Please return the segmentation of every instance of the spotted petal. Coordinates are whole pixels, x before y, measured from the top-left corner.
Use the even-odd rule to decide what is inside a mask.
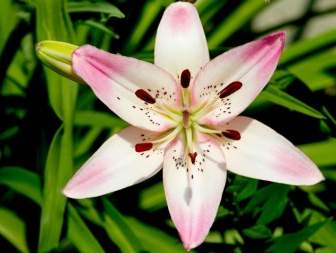
[[[177,106],[180,102],[180,97],[179,87],[173,77],[167,72],[152,64],[141,61],[131,58],[108,53],[91,46],[87,45],[76,50],[73,55],[73,67],[76,74],[86,81],[100,100],[119,116],[132,125],[145,129],[153,131],[162,131],[172,127],[172,121],[153,110],[153,102]],[[136,93],[138,90],[142,91],[142,96]]]
[[[209,61],[209,54],[206,40],[202,25],[196,9],[192,4],[184,2],[178,2],[173,4],[172,4],[165,10],[157,31],[155,49],[155,64],[169,71],[173,76],[177,77],[185,69],[189,69],[193,78],[196,75],[200,68]]]
[[[191,164],[191,161],[188,156],[184,154],[185,147],[182,141],[178,139],[169,145],[165,153],[164,159],[163,178],[164,188],[168,205],[169,211],[183,242],[184,246],[188,250],[197,246],[202,243],[208,233],[210,228],[214,221],[221,198],[226,179],[225,160],[222,152],[216,144],[208,140],[204,140],[197,149],[197,155],[195,159],[195,164]]]
[[[146,131],[133,127],[129,127],[114,135],[103,144],[93,155],[79,170],[68,183],[64,190],[64,194],[68,197],[81,199],[82,198],[95,197],[121,189],[140,182],[157,173],[161,168],[163,160],[163,154],[162,150],[151,150],[139,153],[135,151],[135,145],[145,141],[143,139],[152,138],[154,133]]]
[[[286,139],[267,126],[251,118],[239,116],[235,119],[226,125],[224,131],[229,132],[237,131],[240,135],[240,138],[227,139],[227,142],[223,148],[225,154],[227,165],[227,169],[240,175],[270,181],[295,185],[311,185],[323,180],[323,176],[314,163],[302,152]]]
[[[226,122],[238,115],[251,103],[264,87],[272,76],[277,64],[284,45],[284,33],[281,32],[272,34],[261,39],[239,46],[220,55],[207,64],[197,76],[192,88],[192,104],[195,106],[202,104],[208,103],[209,105],[200,119],[200,123],[215,126]]]

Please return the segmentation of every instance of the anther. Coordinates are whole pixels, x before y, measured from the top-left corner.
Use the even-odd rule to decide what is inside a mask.
[[[193,152],[195,153],[190,153],[188,154],[193,165],[194,163],[195,165],[195,161],[197,156],[197,152]]]
[[[153,145],[153,143],[139,143],[135,145],[135,151],[138,152],[142,152],[147,151],[151,149],[152,149]]]
[[[234,140],[240,140],[241,138],[241,136],[239,132],[235,130],[224,130],[226,131],[222,132],[222,135],[227,138]]]
[[[242,83],[239,81],[235,81],[231,83],[221,90],[218,94],[220,98],[224,98],[230,95],[238,90],[242,87]]]
[[[186,69],[182,71],[180,81],[182,87],[184,88],[188,88],[190,83],[191,75],[190,71],[187,69]]]
[[[155,98],[154,98],[146,91],[142,89],[138,89],[137,91],[136,89],[135,95],[140,99],[150,104],[154,104],[156,102]]]

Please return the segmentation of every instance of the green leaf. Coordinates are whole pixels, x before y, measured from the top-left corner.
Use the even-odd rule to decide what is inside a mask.
[[[41,187],[40,180],[38,175],[32,172],[22,168],[18,167],[4,167],[0,169],[0,184],[5,185],[15,191],[31,199],[38,204],[41,205],[42,201]]]
[[[125,45],[124,50],[129,54],[135,51],[140,44],[140,43],[145,36],[145,34],[158,16],[163,8],[164,8],[164,1],[147,1],[138,8],[142,8],[141,13],[139,16],[141,18],[135,24],[135,26],[132,33],[130,37]],[[165,2],[173,2],[170,0],[168,1]]]
[[[1,235],[13,244],[19,251],[24,253],[29,252],[29,251],[26,240],[26,233],[25,224],[16,214],[9,210],[4,208],[0,208],[0,235]]]
[[[158,229],[144,224],[137,220],[133,218],[128,218],[127,222],[132,228],[137,237],[139,238],[143,245],[146,251],[151,252],[157,252],[159,248],[161,253],[186,253],[182,246],[181,242],[176,239],[176,237],[172,237]]]
[[[268,100],[273,103],[284,107],[289,109],[290,110],[296,111],[306,115],[309,116],[320,119],[325,119],[325,116],[315,109],[306,104],[292,96],[283,91],[277,87],[273,85],[269,85],[261,94],[262,98]]]
[[[94,127],[111,128],[123,128],[127,126],[128,125],[124,121],[119,118],[108,113],[103,112],[89,111],[77,111],[75,115],[74,122],[75,125],[80,126],[90,126]]]
[[[261,239],[270,238],[272,235],[272,233],[270,229],[263,225],[260,225],[260,224],[243,230],[243,233],[247,236],[253,239]]]
[[[151,212],[156,211],[163,208],[167,206],[162,182],[154,185],[143,190],[140,194],[140,202],[139,204],[141,209],[143,209]]]
[[[336,239],[335,241],[336,235],[336,222],[334,221],[329,221],[310,238],[310,241],[328,247],[332,252],[336,252]],[[312,211],[312,214],[310,222],[312,224],[323,221],[326,219],[322,214],[316,211]]]
[[[69,203],[68,208],[69,208],[68,221],[68,232],[67,236],[74,245],[79,251],[79,252],[88,253],[104,253],[105,251],[91,232],[77,212],[75,208],[71,205]]]
[[[112,204],[104,197],[103,202],[105,212],[104,215],[104,226],[107,232],[110,237],[118,246],[122,252],[134,252],[134,253],[143,251],[143,247],[140,241],[133,231],[132,227],[128,225],[127,221],[124,218]]]
[[[257,221],[257,224],[267,224],[280,216],[283,212],[287,204],[288,200],[287,196],[290,188],[286,185],[278,184],[271,184],[257,191],[248,203],[244,209],[244,212],[249,213],[249,212],[258,210],[261,213]]]
[[[63,215],[67,198],[61,193],[66,181],[71,177],[73,164],[72,163],[72,138],[61,127],[56,133],[51,144],[48,154],[45,171],[44,180],[43,201],[40,225],[39,244],[39,252],[45,252],[55,248],[57,248],[61,233],[63,222]]]
[[[250,0],[248,1],[244,1],[239,5],[237,9],[232,12],[224,21],[217,26],[213,33],[209,36],[208,41],[208,45],[211,50],[219,46],[228,38],[235,32],[246,24],[250,20],[254,17],[256,13],[266,6],[265,0]]]
[[[299,232],[287,234],[278,238],[274,239],[274,241],[273,245],[266,250],[266,252],[273,253],[292,253],[296,251],[296,250],[300,245],[300,244],[309,238],[326,224],[326,220],[325,222],[315,223],[317,224],[312,225],[301,230]]]
[[[94,2],[83,1],[79,2],[69,2],[67,5],[67,9],[69,13],[87,12],[91,12],[104,13],[109,15],[109,17],[124,18],[125,16],[117,7],[109,3],[105,2]]]
[[[302,60],[302,56],[311,52],[319,49],[324,48],[327,46],[333,46],[336,42],[336,29],[329,31],[315,37],[303,40],[301,40],[291,45],[286,49],[282,55],[280,60],[280,64],[284,64],[296,59]]]
[[[299,148],[308,156],[319,166],[328,166],[335,165],[336,163],[336,158],[335,154],[336,146],[336,139],[332,138],[329,139],[324,141],[300,145]]]
[[[78,157],[86,153],[91,147],[101,133],[103,129],[100,127],[93,127],[83,136],[81,136],[80,140],[77,141],[74,155],[76,156],[74,157]]]
[[[335,82],[335,78],[332,72],[328,73],[328,71],[336,67],[336,51],[333,47],[333,49],[328,50],[318,54],[308,57],[301,61],[288,67],[289,71],[295,76],[307,85],[310,90],[315,91],[326,88],[334,86]]]
[[[119,38],[120,37],[109,28],[103,24],[99,22],[92,20],[86,20],[80,23],[83,24],[95,29],[96,29],[103,32],[108,35],[115,38]]]

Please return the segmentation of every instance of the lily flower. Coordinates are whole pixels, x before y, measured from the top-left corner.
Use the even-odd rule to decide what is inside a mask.
[[[155,47],[155,64],[149,63],[132,58],[106,52],[89,45],[81,46],[72,53],[72,66],[74,73],[87,83],[99,99],[116,114],[131,125],[108,139],[79,170],[65,187],[64,194],[69,197],[78,199],[98,196],[116,191],[143,181],[157,173],[163,168],[163,179],[164,189],[170,214],[186,249],[190,250],[203,242],[215,218],[221,199],[228,171],[244,176],[269,181],[294,185],[311,185],[323,180],[323,176],[314,163],[290,142],[273,130],[257,120],[239,115],[258,95],[270,79],[275,69],[284,45],[285,35],[281,32],[275,33],[227,51],[210,61],[206,38],[197,11],[192,4],[185,2],[178,2],[170,5],[165,11],[158,28]]]

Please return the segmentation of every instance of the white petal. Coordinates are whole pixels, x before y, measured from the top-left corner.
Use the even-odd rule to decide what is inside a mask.
[[[234,130],[240,132],[241,140],[234,140],[226,139],[229,141],[223,148],[225,154],[227,165],[227,169],[240,175],[270,181],[295,185],[311,185],[323,180],[323,176],[317,167],[308,157],[285,138],[270,128],[256,120],[246,117],[238,117],[225,126],[225,130]]]
[[[72,198],[85,198],[98,196],[112,192],[140,182],[157,173],[161,168],[163,160],[163,150],[151,150],[140,153],[135,151],[135,144],[139,143],[143,143],[145,138],[151,138],[153,133],[133,127],[129,127],[108,139],[94,154],[77,172],[68,183],[63,191],[66,196]]]
[[[195,106],[211,101],[216,101],[210,107],[207,114],[200,119],[199,123],[215,126],[226,122],[238,115],[251,103],[264,87],[272,76],[277,64],[284,45],[284,33],[280,33],[282,32],[269,35],[261,39],[242,45],[226,52],[214,59],[205,66],[196,78],[192,88],[192,104]],[[233,88],[232,83],[239,81],[242,86],[233,93],[227,92],[227,95],[221,99],[218,94],[225,88]]]
[[[184,144],[178,139],[170,144],[165,153],[164,159],[163,178],[164,187],[169,210],[173,221],[174,222],[182,240],[185,248],[188,250],[197,246],[203,242],[208,233],[210,228],[214,221],[223,191],[226,179],[225,160],[222,152],[216,144],[210,141],[205,141],[198,147],[195,163],[196,164],[192,165],[189,158],[185,161],[184,148]],[[185,162],[190,164],[185,166]]]
[[[170,74],[154,65],[131,58],[108,53],[91,46],[87,45],[76,50],[73,55],[73,67],[76,74],[86,81],[93,90],[97,97],[119,116],[132,125],[145,129],[153,131],[162,131],[172,127],[173,123],[167,118],[157,113],[151,109],[153,105],[142,100],[136,96],[136,91],[142,89],[156,99],[156,103],[164,103],[173,106],[178,106],[180,103],[180,87],[176,85],[176,82]]]
[[[192,77],[195,77],[200,68],[209,61],[209,54],[206,40],[202,25],[196,9],[192,4],[184,2],[178,2],[172,4],[165,10],[157,31],[155,49],[155,64],[169,71],[173,76],[177,77],[183,70],[188,69],[191,73]]]

